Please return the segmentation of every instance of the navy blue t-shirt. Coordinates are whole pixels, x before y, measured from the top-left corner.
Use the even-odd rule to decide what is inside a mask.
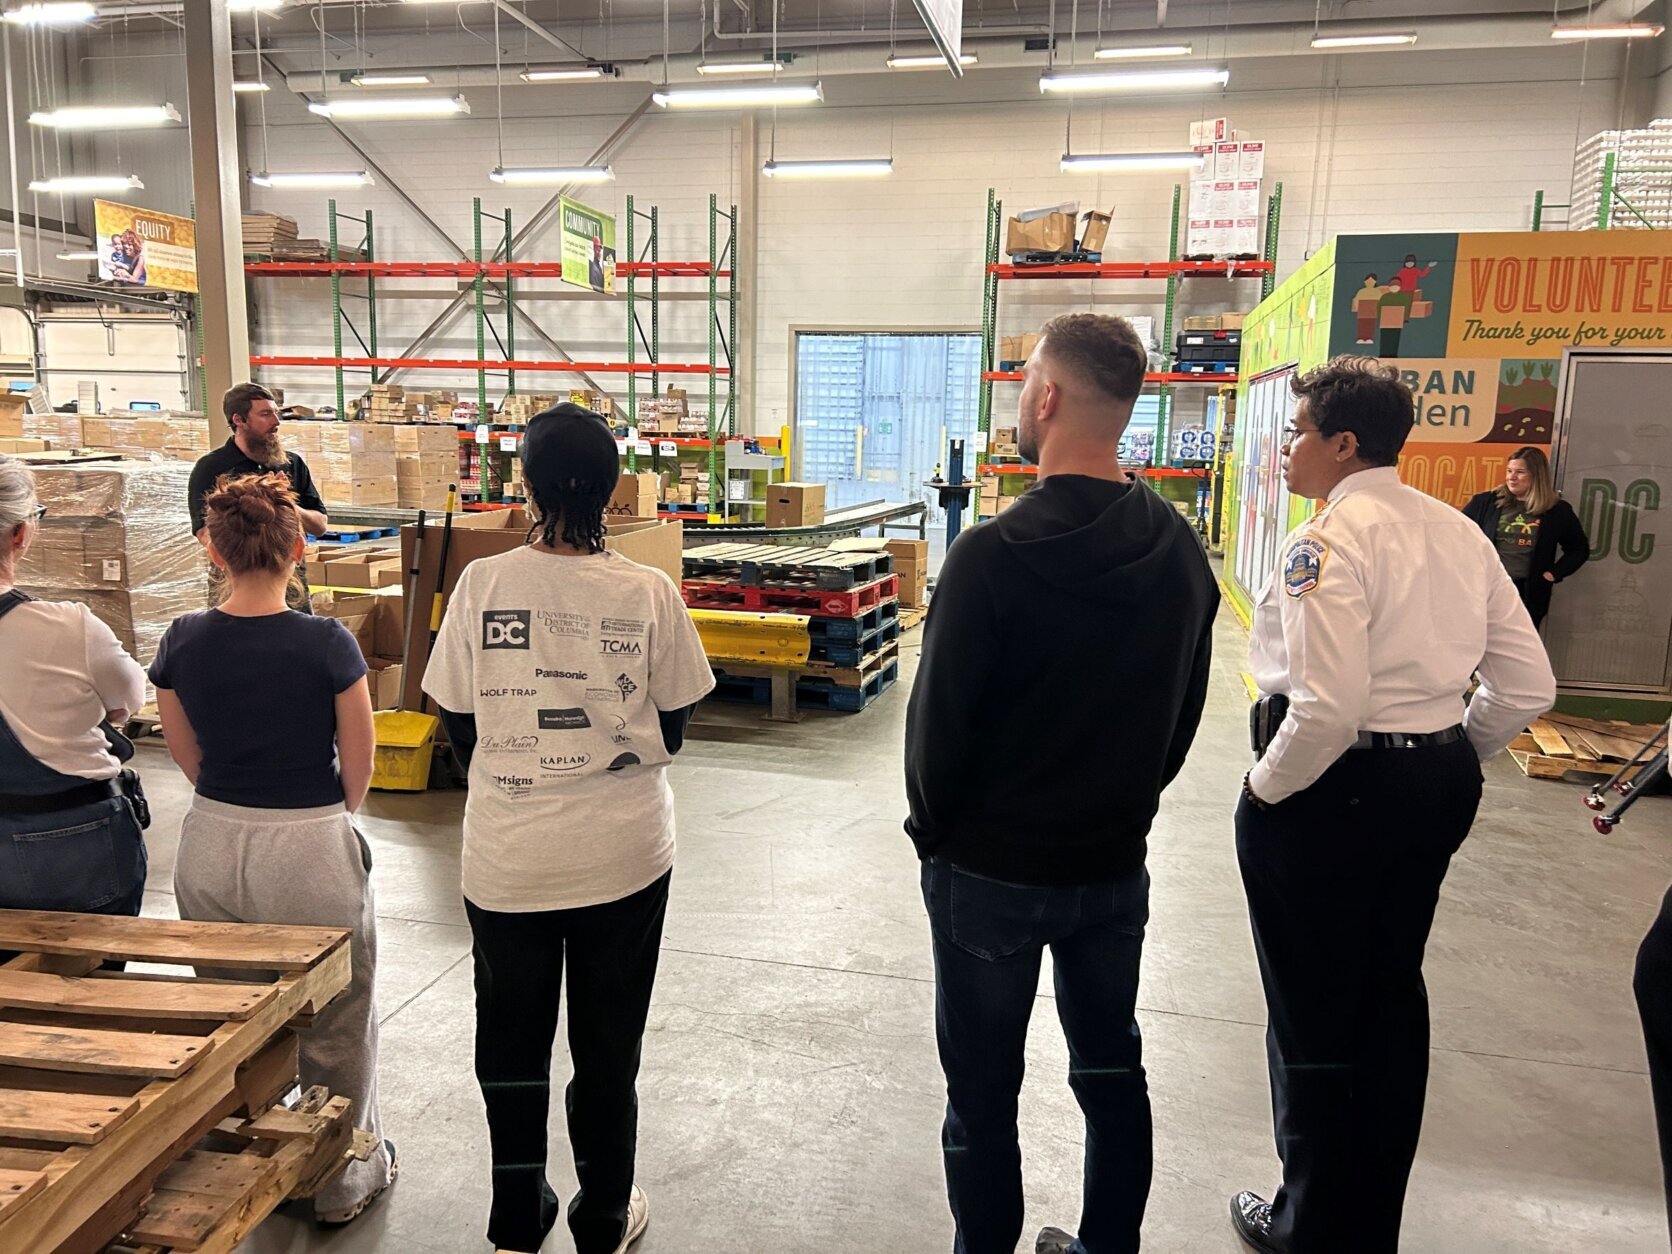
[[[168,628],[147,674],[155,686],[176,692],[202,751],[196,793],[214,801],[254,808],[295,809],[334,805],[345,800],[336,765],[335,698],[368,672],[357,641],[341,621],[289,611],[258,617],[238,617],[210,608],[181,616]]]

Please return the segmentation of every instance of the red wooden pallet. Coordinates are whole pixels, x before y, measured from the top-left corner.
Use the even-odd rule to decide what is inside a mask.
[[[888,575],[872,583],[846,590],[801,590],[765,588],[728,582],[689,579],[682,582],[684,601],[691,608],[761,612],[789,612],[846,617],[854,617],[898,595],[898,576]]]

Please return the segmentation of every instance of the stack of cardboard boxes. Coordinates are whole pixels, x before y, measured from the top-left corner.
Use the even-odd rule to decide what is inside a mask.
[[[712,478],[708,471],[706,460],[682,459],[680,463],[677,501],[687,504],[705,504],[711,501]]]
[[[546,394],[516,394],[505,397],[501,404],[496,420],[501,423],[520,425],[528,423],[533,417],[557,404],[558,400],[557,396]]]
[[[328,506],[394,507],[399,502],[395,428],[381,423],[294,423],[284,428],[286,442],[308,462],[318,491]]]
[[[613,422],[614,412],[614,404],[610,397],[600,392],[589,389],[575,389],[570,392],[569,401],[590,409]]]
[[[409,410],[404,389],[399,384],[372,384],[360,416],[365,421],[381,424],[397,424],[417,421],[416,408]]]
[[[406,595],[398,586],[389,586],[370,592],[339,588],[315,592],[311,601],[316,615],[335,618],[343,623],[359,644],[368,668],[367,678],[374,710],[396,709],[399,705],[403,678],[402,659],[404,649]],[[401,560],[398,551],[393,551],[393,561],[398,566]]]
[[[172,460],[194,461],[211,451],[212,445],[209,428],[202,414],[176,413],[167,417],[167,432],[162,450]]]
[[[1015,426],[993,427],[987,455],[993,458],[1002,458],[1015,459],[1020,457],[1018,439],[1018,430]]]
[[[445,508],[448,485],[457,482],[459,475],[459,434],[451,425],[415,425],[393,427],[396,445],[397,504],[402,508]]]
[[[44,413],[24,414],[22,421],[23,439],[44,442],[51,451],[68,451],[81,448],[86,444],[81,416],[74,414]]]
[[[928,558],[928,544],[927,540],[889,539],[883,547],[893,556],[893,570],[898,580],[898,598],[901,606],[911,608],[925,606],[927,599]]]
[[[191,536],[185,504],[191,466],[182,462],[157,461],[35,466],[36,491],[46,511],[30,547],[17,564],[16,583],[24,592],[47,599],[80,601],[111,629],[128,652],[144,665],[150,661],[165,629],[180,614],[204,607],[207,590],[204,552]]]
[[[606,509],[606,515],[653,520],[657,515],[658,502],[661,485],[659,475],[647,472],[622,473]]]

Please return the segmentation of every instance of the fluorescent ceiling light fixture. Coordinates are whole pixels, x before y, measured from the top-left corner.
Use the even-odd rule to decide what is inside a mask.
[[[1552,28],[1551,38],[1562,40],[1657,38],[1665,31],[1664,25],[1657,23],[1624,23],[1592,26],[1557,25]]]
[[[143,188],[144,184],[137,175],[83,176],[62,176],[31,181],[28,185],[29,192],[43,194],[68,194],[119,193]]]
[[[605,72],[603,66],[589,65],[576,65],[524,70],[519,76],[523,81],[531,83],[588,80],[602,79]]]
[[[96,261],[100,257],[96,251],[67,251],[56,254],[57,259],[63,261]]]
[[[62,107],[52,110],[32,113],[28,118],[31,124],[65,130],[104,129],[161,125],[181,121],[180,114],[171,103],[159,105]]]
[[[661,107],[714,107],[719,108],[818,103],[823,100],[822,82],[809,83],[771,83],[749,86],[718,88],[663,88],[653,92],[653,100]]]
[[[232,91],[236,94],[258,93],[267,91],[271,89],[269,84],[263,81],[255,80],[235,80],[232,85]]]
[[[893,69],[933,69],[946,67],[946,58],[937,52],[926,54],[898,54],[889,56],[886,61],[887,67]],[[972,53],[962,53],[959,58],[959,63],[964,66],[972,66],[978,64],[978,57]]]
[[[699,74],[708,75],[732,74],[737,75],[779,73],[786,67],[783,60],[761,59],[763,60],[707,62],[700,63],[695,68]]]
[[[1093,55],[1095,60],[1114,60],[1143,59],[1188,56],[1192,51],[1192,44],[1167,44],[1163,45],[1129,46],[1115,46],[1098,48]]]
[[[1064,172],[1112,172],[1150,170],[1197,169],[1203,165],[1203,155],[1192,151],[1174,151],[1170,152],[1144,152],[1109,154],[1063,154],[1059,169]]]
[[[429,85],[433,81],[429,74],[421,73],[397,73],[381,74],[358,74],[352,77],[351,82],[355,85],[365,87],[387,87]]]
[[[1332,35],[1315,34],[1309,45],[1314,49],[1321,49],[1413,45],[1417,42],[1417,34],[1413,32],[1388,32],[1384,33],[1345,34]]]
[[[858,177],[887,175],[892,173],[892,158],[877,159],[849,159],[786,161],[769,160],[763,164],[762,173],[768,177],[805,178],[830,177]]]
[[[308,104],[309,111],[328,118],[385,119],[442,117],[470,113],[468,102],[462,95],[450,97],[407,96],[338,98]]]
[[[269,13],[284,7],[286,0],[227,0],[227,8],[229,12],[239,13],[256,12]]]
[[[66,2],[32,3],[19,6],[4,13],[4,20],[15,24],[33,26],[49,26],[70,25],[92,21],[97,14],[93,5],[79,0],[66,0]]]
[[[594,166],[532,168],[498,167],[490,172],[490,179],[496,183],[525,186],[576,183],[600,183],[613,181],[614,175],[612,166]]]
[[[313,189],[352,188],[372,185],[373,180],[367,171],[355,171],[325,172],[274,172],[264,171],[250,174],[250,182],[257,186],[276,189]]]
[[[1064,73],[1048,72],[1040,77],[1041,93],[1075,93],[1167,90],[1222,87],[1228,83],[1229,71],[1224,68],[1142,70],[1084,73]]]

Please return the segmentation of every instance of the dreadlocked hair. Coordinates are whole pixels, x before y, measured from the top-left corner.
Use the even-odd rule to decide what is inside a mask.
[[[533,498],[539,516],[528,531],[526,542],[533,543],[537,534],[540,542],[549,547],[558,547],[559,543],[593,554],[605,551],[604,512],[615,485],[588,483],[570,479],[560,487],[533,490]]]

